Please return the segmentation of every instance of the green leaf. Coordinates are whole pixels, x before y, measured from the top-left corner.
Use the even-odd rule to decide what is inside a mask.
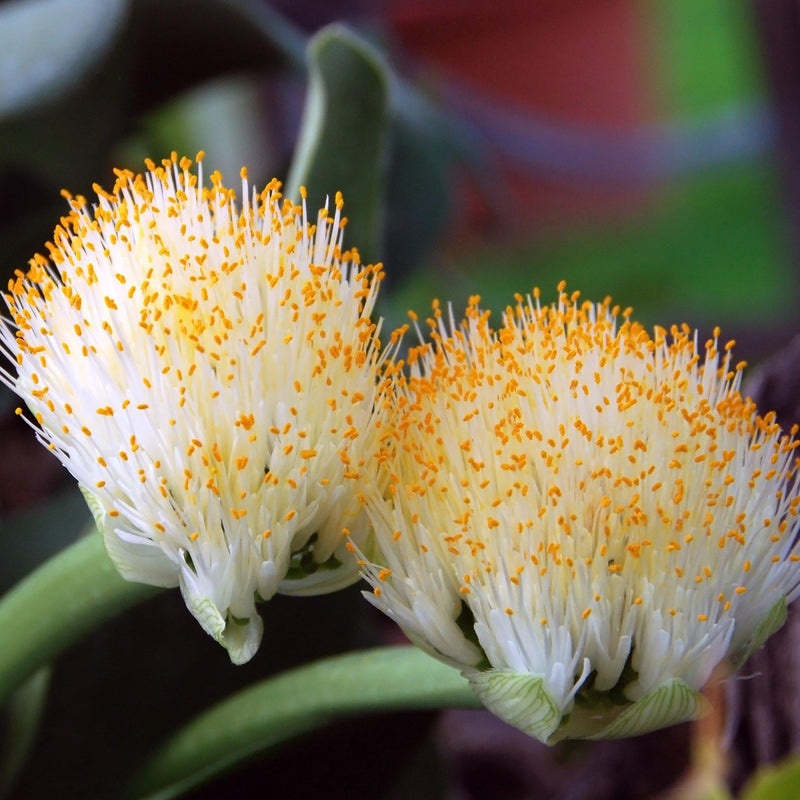
[[[108,51],[126,17],[128,0],[17,0],[0,5],[0,117],[51,101],[77,84]]]
[[[365,712],[453,707],[476,707],[477,703],[467,681],[456,670],[433,659],[413,647],[384,647],[329,658],[272,677],[233,696],[203,713],[171,738],[161,747],[122,793],[122,797],[144,800],[167,800],[206,780],[247,757],[339,718]]]
[[[381,260],[387,128],[387,80],[386,69],[380,57],[358,37],[340,25],[332,25],[325,28],[312,39],[308,48],[309,88],[297,147],[287,180],[286,195],[298,200],[301,185],[306,187],[310,213],[323,206],[328,197],[332,203],[337,191],[342,192],[349,221],[345,245],[357,247],[365,263]]]
[[[797,800],[800,783],[800,758],[794,756],[776,765],[768,766],[758,771],[747,783],[741,795],[741,800]]]
[[[4,702],[17,687],[71,644],[102,623],[157,592],[155,588],[125,581],[117,572],[105,551],[101,537],[93,529],[91,533],[50,559],[0,599],[0,703]]]

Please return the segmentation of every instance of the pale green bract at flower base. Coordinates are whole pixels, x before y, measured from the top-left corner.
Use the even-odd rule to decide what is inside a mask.
[[[333,591],[358,579],[358,566],[346,547],[345,530],[364,546],[371,531],[358,494],[381,431],[380,381],[383,361],[376,324],[370,319],[382,274],[380,267],[360,266],[356,251],[342,252],[341,197],[332,216],[324,209],[311,225],[303,208],[282,199],[277,181],[259,193],[250,189],[243,170],[241,200],[212,173],[212,188],[203,188],[202,166],[193,174],[190,160],[174,157],[159,167],[149,162],[145,176],[119,171],[113,194],[100,190],[93,210],[83,198],[70,198],[72,209],[49,245],[50,262],[38,255],[11,283],[5,297],[12,319],[0,327],[0,347],[16,366],[16,373],[0,371],[0,378],[23,398],[36,420],[36,433],[77,479],[89,503],[111,559],[126,579],[164,587],[179,586],[189,610],[238,664],[249,660],[260,645],[263,626],[255,604],[279,592],[298,594]]]
[[[366,598],[398,623],[416,645],[461,670],[487,709],[542,742],[631,736],[699,717],[709,706],[699,691],[710,681],[728,675],[785,622],[787,604],[800,593],[795,432],[783,436],[772,414],[758,418],[754,404],[738,392],[743,364],[731,365],[729,345],[719,353],[716,334],[706,345],[703,359],[686,326],[649,333],[605,302],[595,305],[562,293],[556,306],[541,307],[537,292],[506,310],[501,327],[493,331],[474,297],[462,325],[444,321],[436,303],[430,342],[410,351],[408,371],[395,370],[394,414],[380,455],[390,486],[374,485],[366,498],[380,556],[356,550],[373,591]]]

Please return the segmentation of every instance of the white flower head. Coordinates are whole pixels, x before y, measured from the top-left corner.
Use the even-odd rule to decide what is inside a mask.
[[[359,498],[361,473],[369,469],[380,427],[378,394],[382,359],[376,325],[370,318],[382,273],[380,267],[360,266],[357,251],[342,252],[341,197],[332,216],[323,208],[313,225],[306,220],[305,208],[282,199],[277,181],[259,193],[251,191],[243,169],[241,205],[215,172],[204,189],[201,164],[194,175],[190,160],[173,158],[158,166],[149,161],[144,176],[121,171],[112,194],[95,187],[99,200],[92,209],[78,196],[49,246],[50,262],[38,255],[10,284],[6,300],[12,320],[0,327],[0,347],[14,362],[17,370],[0,375],[25,401],[37,421],[37,433],[79,482],[94,512],[111,557],[125,578],[164,587],[179,585],[188,606],[204,628],[227,648],[234,663],[246,662],[258,649],[263,627],[255,605],[278,591],[297,594],[332,590],[357,580],[358,568],[346,545],[343,529],[362,544],[370,529]]]
[[[431,342],[411,351],[408,377],[397,379],[396,413],[384,454],[392,479],[387,491],[376,485],[368,500],[380,557],[361,556],[372,603],[398,622],[415,644],[463,671],[488,709],[541,740],[625,737],[696,717],[706,705],[699,692],[720,664],[737,666],[784,621],[786,605],[799,593],[798,504],[793,434],[783,436],[771,413],[762,418],[739,391],[742,364],[732,366],[729,345],[719,352],[716,332],[701,355],[688,327],[648,332],[606,301],[595,306],[562,293],[556,306],[541,307],[538,292],[507,310],[499,331],[492,330],[473,298],[463,324],[445,323],[435,305]]]

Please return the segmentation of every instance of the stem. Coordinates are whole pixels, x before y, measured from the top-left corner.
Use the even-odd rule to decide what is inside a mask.
[[[118,573],[106,553],[101,537],[94,530],[46,562],[4,595],[0,602],[0,704],[40,667],[49,662],[70,645],[107,620],[157,592],[156,588],[126,581]]]
[[[143,800],[168,800],[261,750],[322,726],[336,719],[365,712],[451,707],[479,707],[478,703],[465,680],[458,671],[435,660],[414,647],[395,646],[356,652],[326,659],[277,675],[236,694],[198,716],[164,744],[137,775],[121,796]]]

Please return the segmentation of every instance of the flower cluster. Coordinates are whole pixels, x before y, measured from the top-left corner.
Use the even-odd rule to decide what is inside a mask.
[[[397,375],[396,415],[382,455],[392,478],[389,489],[369,492],[369,508],[382,558],[361,561],[374,591],[365,595],[428,652],[462,670],[487,708],[544,742],[570,737],[605,738],[631,735],[698,716],[706,703],[698,693],[721,662],[739,663],[783,622],[786,606],[800,591],[797,536],[800,493],[793,479],[795,440],[781,434],[772,414],[762,418],[739,391],[742,364],[731,366],[730,344],[720,353],[716,337],[706,343],[702,358],[688,328],[656,329],[653,337],[607,301],[595,306],[562,293],[554,307],[519,297],[495,332],[473,299],[463,325],[445,324],[437,307],[430,342],[411,352],[409,376]]]
[[[122,170],[111,194],[99,189],[95,206],[76,196],[48,251],[10,282],[5,298],[11,319],[0,325],[0,351],[15,363],[0,378],[26,401],[38,436],[77,479],[92,509],[110,557],[126,579],[180,588],[190,611],[238,664],[251,658],[264,629],[255,604],[279,592],[329,592],[365,576],[374,589],[367,598],[398,623],[415,644],[462,671],[488,709],[542,741],[627,736],[695,717],[705,709],[700,690],[715,674],[737,666],[784,621],[787,605],[800,593],[800,484],[795,477],[797,441],[739,392],[743,364],[733,364],[729,344],[719,351],[718,332],[701,349],[688,327],[648,332],[606,301],[593,305],[563,291],[552,307],[519,295],[495,330],[474,298],[461,325],[434,308],[430,339],[396,361],[397,336],[383,352],[372,314],[382,273],[342,247],[341,197],[309,223],[305,209],[282,198],[276,181],[257,194],[243,172],[240,202],[214,172],[206,189],[201,166],[174,157],[138,176]]]
[[[248,660],[258,648],[263,626],[254,604],[280,591],[296,593],[332,590],[358,579],[358,567],[346,549],[343,528],[360,543],[370,530],[358,498],[359,474],[370,468],[381,421],[376,415],[381,360],[377,326],[370,319],[381,275],[379,267],[360,267],[357,252],[342,252],[341,197],[332,216],[321,210],[315,225],[307,222],[304,209],[282,199],[277,182],[251,193],[243,170],[241,207],[216,173],[204,189],[201,163],[193,174],[190,160],[173,158],[141,175],[120,171],[112,194],[95,187],[99,200],[91,209],[82,197],[69,198],[72,208],[49,245],[50,263],[40,255],[10,285],[6,300],[14,325],[0,326],[0,348],[16,363],[16,375],[4,371],[0,377],[24,398],[37,423],[37,433],[79,482],[95,514],[110,556],[125,578],[164,587],[179,585],[191,612],[237,663]]]

